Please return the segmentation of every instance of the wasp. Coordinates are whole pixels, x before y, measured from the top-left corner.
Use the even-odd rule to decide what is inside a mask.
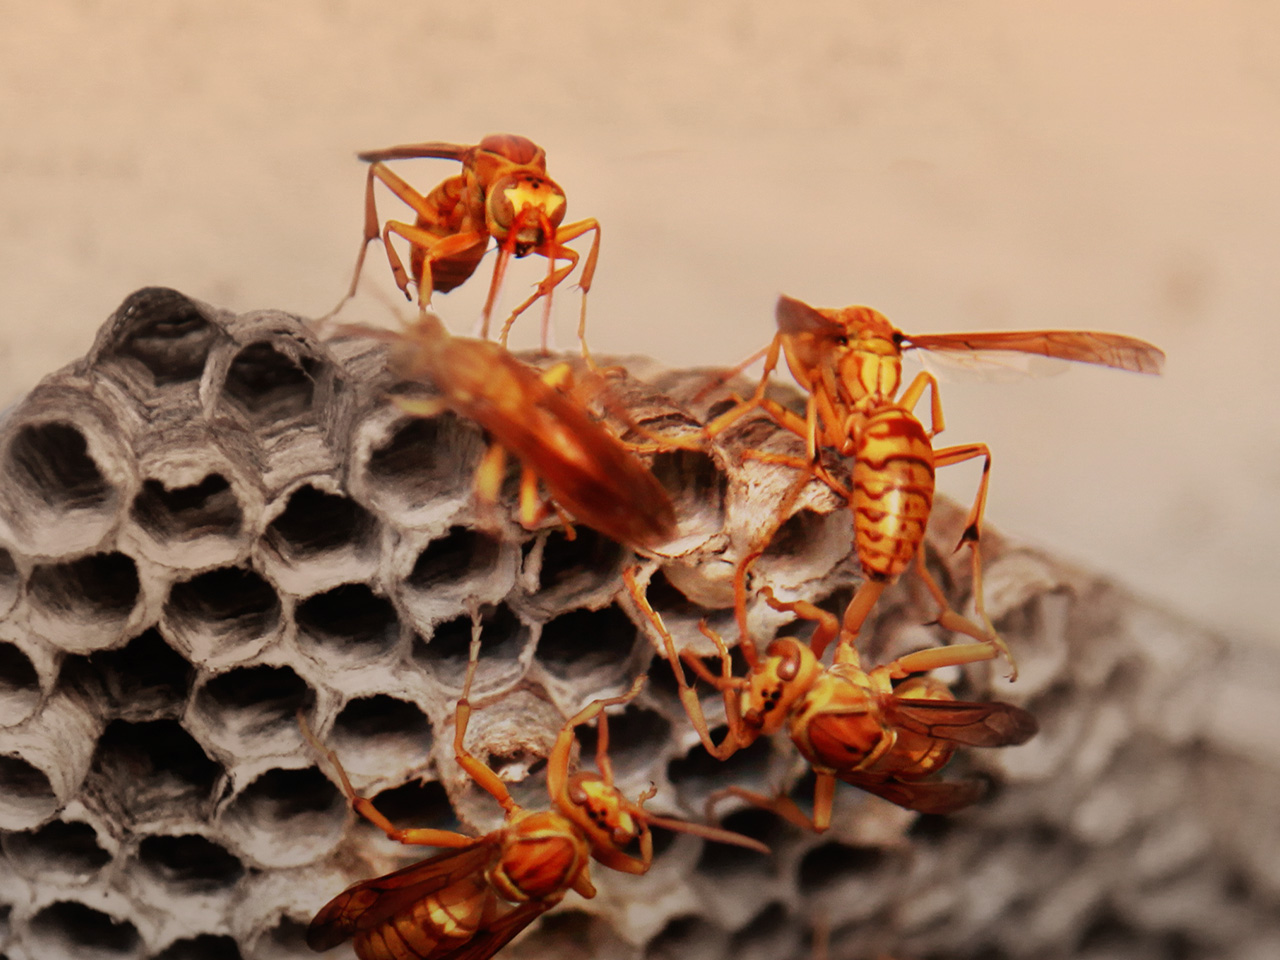
[[[520,488],[520,519],[528,527],[542,519],[537,480],[544,480],[553,501],[568,510],[575,518],[615,540],[629,545],[650,546],[670,540],[675,534],[675,512],[669,496],[650,470],[573,396],[574,375],[570,365],[560,362],[540,374],[493,341],[451,336],[436,315],[426,311],[400,332],[346,324],[336,332],[392,341],[390,364],[397,376],[433,384],[440,394],[427,398],[394,396],[397,407],[414,416],[433,417],[447,409],[477,422],[494,440],[476,471],[475,489],[481,505],[498,502],[508,450],[523,464]]]
[[[495,133],[474,146],[435,142],[397,146],[358,154],[359,159],[370,164],[366,181],[364,235],[349,290],[328,317],[332,317],[355,294],[369,243],[381,237],[397,287],[411,300],[410,283],[416,285],[419,308],[427,309],[434,291],[447,292],[469,280],[486,252],[490,236],[497,241],[499,251],[482,316],[481,337],[488,338],[491,313],[510,258],[536,253],[548,259],[548,272],[533,294],[519,304],[503,324],[498,341],[504,345],[514,320],[540,298],[546,298],[542,327],[542,349],[547,350],[552,292],[577,266],[581,255],[565,244],[589,232],[595,231],[579,282],[583,296],[578,333],[584,356],[589,357],[585,340],[586,300],[594,275],[599,253],[600,225],[593,217],[563,225],[568,199],[560,186],[547,175],[545,150],[525,137]],[[424,196],[386,165],[389,161],[433,157],[461,162],[462,172],[443,181]],[[390,219],[380,227],[374,192],[375,181],[380,181],[417,214],[414,224]],[[410,244],[409,270],[390,241],[393,233]]]
[[[722,761],[761,737],[784,729],[817,774],[812,816],[807,816],[789,797],[767,797],[732,785],[712,795],[711,803],[724,796],[736,796],[770,810],[801,827],[820,832],[829,828],[836,780],[846,782],[909,809],[927,813],[949,813],[979,800],[984,788],[979,778],[952,781],[929,779],[946,765],[959,745],[993,747],[1023,744],[1039,729],[1033,716],[1019,707],[1003,702],[957,701],[943,683],[924,674],[936,669],[993,659],[995,648],[982,641],[917,651],[866,671],[862,666],[854,643],[858,632],[847,611],[843,620],[807,601],[783,602],[766,586],[760,593],[771,607],[816,622],[808,644],[790,636],[773,640],[761,658],[752,639],[744,634],[739,645],[748,663],[747,675],[735,678],[729,652],[722,638],[703,623],[700,629],[716,645],[722,665],[717,675],[693,656],[681,657],[663,621],[649,603],[631,568],[623,573],[631,597],[660,637],[664,656],[675,675],[681,702],[705,749]],[[682,663],[722,693],[728,731],[716,745],[695,689],[689,685]],[[831,666],[821,661],[827,647],[838,638]],[[740,581],[736,605],[745,603]]]
[[[912,348],[941,351],[1000,351],[1035,354],[1145,373],[1159,373],[1165,355],[1143,340],[1110,333],[1053,330],[929,335],[906,335],[876,310],[862,306],[821,310],[784,295],[777,304],[778,333],[767,352],[764,377],[754,395],[711,421],[705,429],[712,437],[752,410],[760,409],[806,441],[806,460],[796,464],[818,473],[849,502],[852,508],[856,551],[865,579],[846,618],[855,632],[887,585],[895,581],[913,561],[939,610],[937,620],[943,627],[993,645],[1007,657],[1014,679],[1017,666],[984,612],[980,542],[992,456],[986,444],[974,443],[935,449],[932,441],[945,427],[936,378],[922,371],[902,390],[902,353]],[[982,458],[982,476],[958,546],[970,545],[976,623],[953,611],[925,565],[921,546],[932,505],[936,468]],[[804,418],[764,395],[766,384],[782,353],[793,375],[808,394]],[[821,445],[853,459],[851,489],[846,489],[821,467],[816,453]],[[927,429],[913,411],[927,390],[931,393],[930,425]],[[763,455],[766,459],[789,460],[775,455]]]
[[[333,764],[353,808],[397,843],[448,848],[445,852],[390,874],[354,884],[323,907],[312,920],[305,939],[313,950],[326,951],[351,938],[359,960],[483,960],[492,956],[536,918],[561,901],[571,889],[589,899],[596,894],[590,875],[591,859],[623,873],[644,874],[653,862],[652,825],[768,853],[768,848],[757,841],[723,829],[654,815],[643,808],[654,788],[632,802],[615,786],[609,757],[606,708],[627,703],[640,692],[642,675],[624,695],[592,701],[563,725],[548,757],[546,779],[552,809],[531,812],[518,805],[497,773],[465,749],[464,740],[472,709],[469,697],[478,659],[479,641],[474,638],[462,693],[456,705],[454,747],[457,762],[471,779],[500,804],[506,817],[501,828],[479,837],[433,828],[397,829],[368,799],[357,796],[335,754],[324,749],[303,723],[304,735]],[[569,773],[577,728],[594,720],[598,726],[597,771]]]

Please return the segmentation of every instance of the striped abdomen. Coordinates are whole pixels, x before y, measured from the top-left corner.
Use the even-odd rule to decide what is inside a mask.
[[[934,460],[932,446],[922,424],[907,410],[893,405],[869,415],[860,434],[853,474],[853,506],[856,551],[864,573],[870,579],[892,580],[902,573],[910,563],[923,539],[931,509],[934,489]]]
[[[360,932],[352,939],[355,952],[359,960],[408,960],[413,957],[425,960],[446,955],[474,938],[480,929],[490,923],[501,904],[482,872],[463,877],[435,892],[406,903],[373,927]]]

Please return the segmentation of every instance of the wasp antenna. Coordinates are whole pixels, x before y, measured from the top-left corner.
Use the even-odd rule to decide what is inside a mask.
[[[772,852],[768,845],[739,833],[714,826],[654,815],[646,811],[643,816],[649,825],[698,836],[704,839],[750,849],[765,854]]]

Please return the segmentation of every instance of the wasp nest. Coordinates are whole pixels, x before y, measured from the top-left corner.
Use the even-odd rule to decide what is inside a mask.
[[[590,699],[623,691],[639,670],[651,683],[611,724],[611,758],[629,796],[657,784],[654,810],[699,818],[708,793],[732,782],[763,791],[808,785],[791,744],[761,742],[720,764],[703,752],[619,578],[632,553],[582,527],[572,540],[555,520],[534,533],[474,505],[471,476],[487,444],[478,427],[451,414],[416,420],[386,401],[385,350],[371,341],[319,342],[298,318],[270,311],[235,317],[158,288],[128,298],[83,361],[45,380],[0,424],[0,949],[9,960],[148,957],[181,960],[309,957],[301,935],[314,912],[347,884],[419,858],[352,814],[331,770],[300,738],[299,710],[343,760],[357,788],[398,824],[493,829],[498,806],[459,775],[450,742],[474,616],[482,623],[473,749],[499,769],[523,804],[546,805],[538,764],[563,720]],[[1010,699],[1037,714],[1043,731],[1026,746],[963,755],[954,766],[981,769],[995,786],[983,804],[950,818],[918,816],[842,785],[830,833],[805,836],[764,811],[722,804],[725,825],[767,842],[771,857],[667,833],[647,877],[594,871],[601,894],[590,902],[573,895],[507,951],[512,956],[782,959],[807,955],[814,927],[830,931],[831,957],[924,957],[1259,959],[1279,955],[1280,759],[1272,733],[1274,658],[1225,645],[1078,571],[989,535],[986,606],[1022,663],[1022,678],[1010,687],[983,665],[949,676],[966,697]],[[847,512],[816,482],[791,501],[788,471],[741,455],[742,448],[792,447],[793,439],[757,417],[702,451],[659,454],[651,463],[678,507],[680,535],[659,555],[642,559],[651,599],[681,643],[711,655],[700,619],[733,638],[731,569],[787,502],[787,517],[756,569],[758,580],[839,610],[855,582]],[[655,429],[690,432],[721,407],[697,399],[705,375],[650,373],[614,383],[612,407]],[[940,638],[910,575],[881,600],[870,656],[876,662]],[[968,592],[967,559],[951,554],[963,517],[940,503],[931,526],[930,564],[958,606]],[[761,640],[785,625],[753,608]]]

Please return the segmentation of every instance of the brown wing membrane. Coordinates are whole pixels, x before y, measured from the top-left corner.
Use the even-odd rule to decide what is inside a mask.
[[[474,145],[463,145],[440,142],[423,143],[402,145],[362,152],[356,155],[363,162],[373,162],[402,159],[431,158],[449,159],[461,161],[467,152],[474,149]]]
[[[1033,354],[1072,361],[1101,365],[1146,374],[1160,374],[1165,357],[1163,351],[1146,341],[1122,335],[1090,331],[1048,330],[1031,330],[925,335],[904,335],[905,347],[941,351],[1003,351]]]
[[[328,950],[350,938],[360,931],[377,925],[404,908],[484,868],[490,857],[492,842],[482,836],[471,846],[449,851],[386,875],[354,884],[323,907],[311,922],[306,935],[306,943],[315,951]]]
[[[558,899],[532,901],[507,912],[476,933],[474,937],[454,951],[441,955],[437,960],[488,960],[526,927],[555,904]]]
[[[826,317],[818,310],[803,302],[785,295],[780,295],[776,308],[776,322],[779,332],[789,335],[809,334],[833,339],[840,338],[847,338],[848,332],[844,326]]]
[[[1018,707],[1003,702],[973,702],[893,697],[886,700],[882,706],[886,720],[891,724],[917,734],[966,745],[985,747],[1009,746],[1024,743],[1038,731],[1038,724],[1034,716]]]
[[[973,804],[983,796],[986,790],[985,782],[975,778],[956,781],[932,781],[908,782],[861,772],[852,772],[838,776],[842,781],[883,798],[899,806],[926,814],[948,814]]]

